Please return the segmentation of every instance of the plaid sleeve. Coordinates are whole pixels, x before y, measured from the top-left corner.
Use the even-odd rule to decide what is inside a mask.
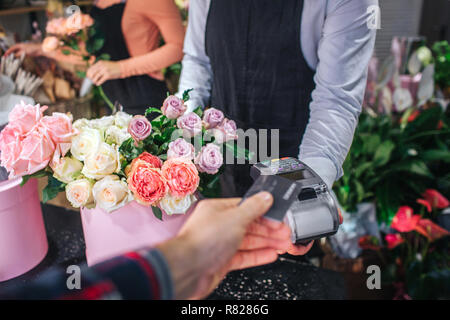
[[[173,298],[173,285],[168,266],[166,261],[162,254],[156,249],[144,249],[126,254],[106,261],[89,268],[85,266],[81,267],[80,289],[69,289],[67,283],[70,276],[62,268],[50,270],[36,280],[17,288],[11,289],[5,292],[0,292],[0,298],[7,299],[120,299],[147,299],[152,300]]]

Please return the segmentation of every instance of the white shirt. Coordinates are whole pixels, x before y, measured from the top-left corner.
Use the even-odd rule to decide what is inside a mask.
[[[368,64],[374,48],[376,31],[369,28],[367,22],[370,18],[369,6],[378,5],[378,0],[305,0],[301,22],[301,46],[304,57],[311,68],[315,70],[314,80],[316,87],[312,93],[312,101],[310,105],[310,118],[300,146],[299,158],[319,174],[329,187],[343,174],[342,165],[350,148],[360,112],[366,85]],[[209,103],[213,76],[209,59],[205,52],[205,31],[210,0],[191,0],[189,10],[189,22],[184,44],[184,54],[179,89],[180,93],[193,87],[188,104],[190,111],[199,105],[205,107]]]

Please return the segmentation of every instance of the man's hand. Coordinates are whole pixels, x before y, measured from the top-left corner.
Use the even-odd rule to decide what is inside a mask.
[[[101,60],[103,61],[99,61],[90,67],[87,71],[87,77],[92,80],[93,83],[98,86],[102,85],[105,81],[120,78],[121,72],[119,63],[115,61],[107,61]]]
[[[272,223],[264,219],[258,219],[272,206],[273,198],[269,193],[264,192],[251,197],[238,206],[240,199],[205,200],[200,202],[189,219],[176,238],[163,244],[158,247],[167,259],[171,270],[175,285],[175,297],[179,299],[204,297],[212,291],[229,271],[271,263],[277,259],[277,251],[286,251],[290,245],[290,231],[287,225]]]

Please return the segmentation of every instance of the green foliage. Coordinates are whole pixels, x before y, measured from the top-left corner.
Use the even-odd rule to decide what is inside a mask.
[[[435,66],[436,70],[435,75],[435,80],[438,85],[443,89],[450,86],[450,45],[446,40],[441,42],[436,42],[433,46],[433,51],[435,55]]]
[[[193,92],[193,89],[188,89],[184,91],[183,94],[182,98],[184,102],[187,102],[190,98],[189,94],[192,90]]]
[[[39,171],[30,175],[26,175],[22,177],[22,181],[20,185],[22,186],[26,184],[27,183],[29,179],[34,178],[38,178],[47,176],[51,175],[51,173],[45,169],[43,169]]]
[[[400,205],[414,204],[416,200],[426,188],[437,188],[437,183],[442,183],[439,189],[448,195],[449,190],[442,187],[446,181],[436,177],[448,177],[450,173],[448,166],[450,159],[450,132],[448,128],[449,117],[443,113],[442,108],[438,106],[433,106],[420,112],[414,121],[402,121],[402,115],[373,115],[363,112],[360,119],[350,151],[344,163],[344,176],[335,184],[334,189],[340,203],[344,209],[350,212],[354,211],[358,203],[365,201],[376,201],[378,220],[389,223]],[[437,129],[440,121],[444,124],[441,129]]]
[[[152,206],[152,210],[154,215],[155,215],[155,217],[162,221],[163,220],[162,217],[162,212],[160,208],[155,206]]]
[[[45,203],[52,199],[56,197],[58,193],[64,191],[66,186],[66,184],[58,180],[52,176],[48,176],[48,182],[47,186],[43,189],[42,199],[43,203]]]

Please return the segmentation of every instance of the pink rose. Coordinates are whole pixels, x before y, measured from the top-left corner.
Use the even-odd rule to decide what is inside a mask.
[[[210,108],[205,111],[203,116],[203,120],[207,129],[211,129],[216,127],[221,124],[224,119],[224,115],[223,112],[217,109],[213,108]]]
[[[214,133],[215,141],[216,142],[220,144],[226,142],[230,140],[236,140],[238,137],[236,132],[237,128],[236,123],[232,120],[227,119],[225,118],[221,124],[214,129]]]
[[[223,163],[223,157],[220,150],[220,147],[212,143],[210,143],[203,147],[195,159],[195,162],[199,171],[204,172],[210,174],[216,174]]]
[[[43,112],[49,107],[45,106],[41,107],[39,104],[35,105],[26,105],[23,101],[19,104],[17,104],[9,114],[9,123],[12,123],[20,130],[21,134],[25,134],[32,130],[34,126],[38,123],[43,116]]]
[[[42,51],[45,53],[51,52],[56,50],[59,46],[59,39],[53,36],[49,36],[51,37],[47,37],[43,40],[42,47]]]
[[[6,170],[10,172],[14,170],[14,166],[18,159],[21,151],[21,141],[23,140],[18,129],[11,124],[9,124],[0,132],[0,160],[1,166],[5,167]]]
[[[167,154],[168,159],[173,158],[185,158],[190,160],[194,159],[195,149],[193,145],[182,138],[179,138],[175,140],[171,142],[170,141],[169,148]]]
[[[196,113],[192,112],[185,114],[178,118],[177,121],[177,126],[178,128],[183,130],[183,136],[189,138],[201,133],[202,129],[202,123],[201,119]]]
[[[161,109],[162,112],[167,118],[172,119],[176,119],[182,115],[183,115],[187,108],[184,104],[183,100],[175,96],[171,95],[172,96],[169,96],[164,100],[163,105]]]
[[[51,159],[55,151],[55,145],[46,130],[46,129],[41,126],[36,126],[26,137],[16,145],[21,149],[19,154],[16,149],[9,144],[6,150],[2,150],[2,157],[5,152],[9,158],[8,163],[10,174],[10,178],[32,174],[46,167]]]
[[[166,161],[163,165],[162,169],[162,174],[167,182],[169,188],[170,194],[174,197],[179,199],[194,193],[197,189],[200,181],[199,177],[198,172],[195,166],[190,160],[181,158],[173,158]]]
[[[133,117],[128,126],[128,131],[136,143],[145,139],[150,135],[152,130],[152,126],[149,120],[144,116],[140,115],[137,115]]]
[[[59,152],[63,156],[70,150],[72,137],[79,133],[73,126],[72,128],[72,116],[67,114],[54,112],[52,116],[45,116],[41,119],[40,123],[47,131],[49,135],[52,140],[57,146]]]

